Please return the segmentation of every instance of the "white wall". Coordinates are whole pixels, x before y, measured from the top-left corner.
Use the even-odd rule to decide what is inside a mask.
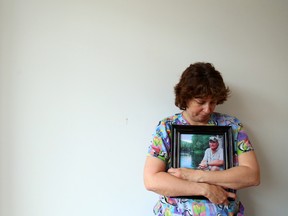
[[[244,123],[257,152],[262,171],[262,182],[260,187],[242,190],[240,194],[250,216],[281,215],[287,208],[287,145],[288,102],[287,98],[288,26],[288,2],[284,0],[244,1],[214,0],[202,1],[190,0],[174,1],[168,0],[146,1],[124,0],[120,1],[58,0],[1,0],[0,5],[0,149],[0,216],[38,216],[151,215],[152,207],[157,198],[155,194],[145,191],[142,180],[142,171],[146,153],[153,130],[160,119],[178,111],[174,106],[173,87],[182,71],[191,63],[198,61],[211,61],[222,73],[233,94],[229,101],[217,110],[238,116]]]

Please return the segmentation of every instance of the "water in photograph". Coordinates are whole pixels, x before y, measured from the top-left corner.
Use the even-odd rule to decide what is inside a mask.
[[[195,165],[193,163],[192,157],[190,153],[181,153],[180,156],[181,160],[180,158],[180,167],[185,168],[195,168]]]

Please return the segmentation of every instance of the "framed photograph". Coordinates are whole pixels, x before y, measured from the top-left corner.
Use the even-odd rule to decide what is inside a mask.
[[[176,168],[185,168],[198,169],[208,171],[219,171],[227,169],[233,167],[233,155],[234,149],[232,128],[229,126],[203,126],[181,125],[172,125],[172,138],[171,147],[172,151],[171,158],[171,167]],[[205,197],[201,197],[198,196],[194,198],[206,199]]]

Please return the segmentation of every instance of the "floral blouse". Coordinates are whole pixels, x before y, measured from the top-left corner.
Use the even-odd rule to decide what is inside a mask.
[[[171,216],[175,215],[190,216],[225,216],[236,215],[240,216],[244,215],[244,208],[242,204],[239,200],[231,201],[228,206],[214,204],[207,199],[196,199],[178,198],[166,197],[161,195],[153,210],[155,215],[162,216]],[[185,125],[190,125],[183,117],[182,113],[179,113],[161,120],[156,128],[156,130],[153,135],[150,147],[149,145],[148,155],[159,158],[166,163],[167,170],[170,165],[171,149],[171,130],[172,124]],[[248,138],[247,133],[243,130],[243,126],[237,118],[225,114],[217,113],[213,113],[210,118],[208,125],[225,126],[231,126],[233,132],[234,144],[233,166],[238,166],[238,157],[240,154],[254,150]]]

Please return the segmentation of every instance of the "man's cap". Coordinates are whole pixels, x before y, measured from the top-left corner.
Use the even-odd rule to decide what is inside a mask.
[[[215,142],[219,142],[217,137],[215,136],[211,136],[209,139],[209,141]]]

